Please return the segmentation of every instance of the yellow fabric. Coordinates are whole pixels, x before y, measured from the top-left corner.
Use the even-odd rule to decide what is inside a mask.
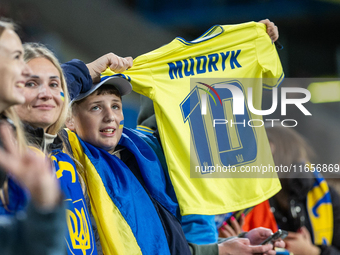
[[[86,184],[91,205],[91,210],[97,225],[100,240],[104,254],[109,255],[118,254],[116,255],[125,254],[138,255],[142,253],[131,230],[131,229],[115,205],[113,204],[111,199],[107,193],[101,179],[90,160],[88,158],[83,152],[82,147],[78,139],[74,133],[68,130],[67,129],[70,146],[71,145],[74,158],[81,163],[84,169],[78,169]]]
[[[72,248],[82,250],[83,254],[86,254],[86,250],[92,249],[91,248],[91,240],[90,242],[91,235],[89,230],[89,226],[87,217],[86,217],[84,209],[82,208],[79,212],[76,208],[74,213],[70,210],[66,209],[66,219],[69,232],[71,241]],[[81,199],[82,200],[74,201],[75,203],[79,202],[81,203],[85,202]],[[79,220],[80,222],[80,227],[78,230],[77,223]],[[86,206],[85,203],[84,206]],[[67,245],[69,245],[68,242]]]
[[[72,177],[72,183],[75,183],[76,181],[76,174],[75,170],[72,165],[68,162],[63,161],[59,161],[59,170],[56,171],[56,175],[58,179],[62,177],[63,176],[63,172],[66,171],[70,172]],[[51,160],[54,161],[58,162],[58,161],[55,156],[51,156]]]
[[[320,245],[325,244],[330,245],[332,244],[333,232],[333,213],[332,202],[331,204],[329,189],[326,181],[322,180],[318,186],[313,187],[313,189],[308,192],[307,197],[307,207],[308,213],[313,231],[314,239],[314,245]],[[316,211],[317,215],[314,215],[313,210],[315,206],[317,207]],[[328,192],[328,198],[326,195]]]
[[[133,67],[123,73],[131,78],[133,90],[148,97],[153,100],[158,127],[170,175],[179,203],[182,215],[197,214],[215,215],[235,211],[256,205],[271,197],[280,190],[281,186],[276,174],[272,174],[270,178],[244,178],[240,179],[222,178],[190,178],[190,160],[195,163],[194,153],[190,153],[190,129],[188,121],[184,123],[180,105],[191,91],[190,78],[220,78],[221,82],[229,78],[265,78],[266,89],[278,84],[283,77],[282,67],[274,45],[266,33],[264,24],[251,22],[238,25],[226,26],[218,26],[210,30],[201,38],[190,43],[178,37],[168,44],[151,52],[135,58]],[[217,71],[210,66],[211,70],[198,74],[196,62],[193,75],[186,76],[182,73],[182,79],[178,73],[171,79],[169,72],[169,63],[175,63],[180,60],[184,67],[184,60],[195,59],[200,56],[208,56],[210,54],[218,54],[219,59],[216,65]],[[248,164],[257,166],[264,165],[274,165],[264,127],[256,129],[256,140],[259,150],[256,159]],[[261,82],[253,87],[254,109],[261,109],[262,91],[263,87]],[[236,55],[238,50],[241,50],[237,58],[241,68],[229,63],[232,54]],[[224,71],[220,53],[229,51],[229,57],[225,63]],[[105,76],[115,74],[108,68],[102,75]],[[261,116],[251,115],[252,119],[261,119]],[[238,155],[239,162],[243,161],[242,155]],[[212,174],[211,177],[219,177]],[[219,153],[215,151],[211,153]]]

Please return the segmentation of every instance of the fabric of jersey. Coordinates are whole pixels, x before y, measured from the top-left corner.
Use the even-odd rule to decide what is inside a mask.
[[[205,245],[210,244],[217,243],[218,239],[218,234],[215,222],[215,215],[187,215],[182,217],[182,227],[185,234],[186,240],[190,243],[194,243],[200,245]]]
[[[96,221],[104,254],[170,254],[167,238],[162,224],[164,219],[159,216],[158,212],[149,196],[150,195],[174,217],[179,214],[179,210],[174,191],[172,192],[173,197],[169,196],[166,191],[169,187],[166,184],[166,178],[156,155],[146,142],[140,138],[131,130],[124,128],[119,144],[132,152],[138,164],[147,192],[125,163],[117,157],[101,149],[95,147],[83,141],[72,132],[68,130],[68,138],[74,157],[84,166],[83,177],[87,187],[93,215]],[[189,248],[186,243],[186,248],[189,253]]]
[[[278,85],[284,77],[281,64],[274,45],[266,33],[264,24],[252,22],[238,25],[213,27],[197,40],[190,42],[178,37],[168,44],[153,51],[135,58],[133,67],[123,73],[132,82],[133,90],[148,97],[153,100],[157,123],[171,179],[175,189],[180,206],[182,215],[193,214],[201,214],[214,215],[238,210],[256,205],[272,196],[280,190],[280,184],[274,173],[271,178],[243,178],[239,179],[223,178],[190,178],[190,165],[202,165],[206,163],[198,164],[199,160],[191,147],[199,153],[202,147],[191,144],[192,130],[197,126],[190,124],[190,116],[201,116],[199,107],[201,90],[197,86],[193,88],[190,84],[190,79],[195,78],[219,78],[219,81],[226,82],[234,81],[234,85],[242,89],[247,102],[247,88],[243,88],[238,79],[243,78],[263,78],[263,84],[257,84],[253,87],[254,109],[261,109],[262,91],[264,87],[269,89]],[[235,149],[222,155],[216,145],[212,146],[210,142],[214,140],[214,129],[210,134],[209,149],[214,150],[217,156],[227,157],[228,162],[224,161],[224,165],[235,165],[238,170],[243,166],[275,165],[272,160],[268,141],[263,127],[255,128],[248,127],[242,129],[237,127],[241,143],[241,150]],[[103,77],[114,74],[109,68],[102,75]],[[254,115],[248,112],[250,119],[261,119],[261,116]],[[224,133],[224,137],[217,142],[223,142],[228,139],[228,135]],[[230,99],[230,94],[219,89],[218,94],[226,94]],[[208,98],[210,107],[213,107],[213,102]],[[217,159],[218,164],[223,164]]]

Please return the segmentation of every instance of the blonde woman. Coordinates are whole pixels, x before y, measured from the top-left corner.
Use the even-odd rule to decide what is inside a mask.
[[[59,186],[51,170],[50,162],[43,157],[27,149],[26,145],[18,119],[12,108],[13,105],[24,103],[25,99],[21,92],[27,78],[30,74],[30,70],[23,60],[23,48],[20,40],[11,23],[0,21],[0,114],[1,118],[0,133],[0,194],[2,207],[8,210],[7,205],[10,201],[10,197],[8,193],[8,174],[20,184],[26,187],[30,192],[33,202],[28,206],[27,213],[27,217],[8,217],[2,216],[0,222],[0,253],[5,255],[10,254],[62,254],[63,249],[62,236],[64,229],[64,216]]]
[[[26,136],[30,144],[38,148],[45,153],[50,155],[65,198],[66,208],[66,219],[68,230],[66,232],[65,238],[68,254],[97,254],[97,250],[93,233],[90,219],[83,192],[73,160],[67,154],[63,152],[63,144],[61,139],[57,134],[63,126],[67,115],[69,100],[68,92],[66,82],[58,60],[52,52],[42,44],[34,43],[28,43],[23,46],[25,51],[24,60],[31,70],[31,74],[28,78],[22,90],[25,98],[25,103],[20,105],[15,106],[15,110],[25,126]],[[14,210],[18,208],[25,207],[25,198],[19,200],[20,203],[16,204]]]
[[[50,155],[53,161],[57,178],[59,179],[64,194],[67,207],[66,213],[68,230],[65,238],[68,254],[97,254],[96,244],[91,222],[89,210],[88,210],[79,177],[77,173],[75,164],[69,155],[65,152],[61,137],[57,134],[63,127],[67,114],[69,103],[69,96],[64,75],[58,60],[52,52],[42,44],[34,43],[27,43],[23,45],[25,50],[24,59],[32,71],[23,89],[23,94],[26,100],[24,104],[14,107],[17,113],[25,125],[26,136],[31,144],[35,145],[44,152]],[[25,205],[25,201],[20,202],[19,207]],[[98,251],[102,250],[98,241]],[[92,73],[96,68],[91,68]],[[94,61],[94,65],[98,63]]]
[[[336,191],[328,184],[319,171],[323,170],[320,165],[310,164],[310,158],[314,154],[311,148],[303,137],[292,128],[277,126],[266,128],[274,160],[276,166],[285,167],[290,167],[297,170],[286,173],[279,173],[282,190],[269,200],[271,206],[277,223],[280,228],[289,231],[289,234],[285,241],[287,249],[294,254],[307,255],[319,254],[324,255],[329,254],[336,255],[340,254],[340,198]]]

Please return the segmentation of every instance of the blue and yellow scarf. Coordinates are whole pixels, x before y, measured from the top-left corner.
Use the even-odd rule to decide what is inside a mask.
[[[91,204],[92,212],[97,224],[100,239],[104,254],[170,254],[167,241],[162,224],[155,208],[146,191],[127,166],[118,157],[111,155],[107,152],[81,140],[75,133],[68,130],[68,139],[74,156],[82,165],[84,169],[80,171],[87,186]],[[119,144],[132,152],[137,161],[146,186],[151,196],[155,199],[170,212],[175,216],[178,212],[178,205],[175,197],[170,197],[166,192],[166,178],[156,155],[144,140],[140,138],[137,132],[124,128]]]
[[[331,245],[333,236],[333,211],[331,198],[329,188],[325,180],[320,173],[315,172],[313,172],[315,178],[315,182],[312,188],[307,195],[307,209],[313,231],[314,243],[316,245]]]
[[[76,168],[71,158],[65,153],[58,149],[59,150],[53,150],[51,154],[51,159],[54,163],[57,178],[60,180],[61,188],[65,196],[66,212],[66,219],[68,230],[65,238],[67,249],[69,255],[96,255],[97,253],[96,244],[86,203],[76,170]]]

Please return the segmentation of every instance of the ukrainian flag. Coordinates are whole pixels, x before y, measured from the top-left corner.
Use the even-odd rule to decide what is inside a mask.
[[[122,129],[124,126],[124,121],[123,119],[120,123],[119,128],[120,129]]]
[[[162,224],[157,212],[148,194],[134,175],[124,163],[117,157],[112,155],[107,152],[81,140],[76,134],[68,130],[68,139],[75,159],[81,163],[83,167],[83,171],[79,171],[85,181],[90,199],[92,212],[97,225],[101,243],[104,254],[152,254],[169,255],[170,253],[168,244]],[[133,153],[138,163],[142,174],[148,176],[144,180],[150,194],[154,198],[171,213],[176,216],[178,205],[175,197],[171,197],[167,195],[166,190],[165,176],[156,155],[146,142],[140,138],[131,130],[124,128],[123,134],[119,144],[123,146]],[[152,168],[152,174],[149,173]]]

